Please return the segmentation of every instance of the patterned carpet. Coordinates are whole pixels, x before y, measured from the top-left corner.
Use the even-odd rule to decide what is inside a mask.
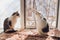
[[[35,30],[24,30],[20,32],[10,33],[9,34],[5,33],[0,34],[0,40],[58,40],[58,39],[50,37],[51,36],[45,36],[35,35],[37,34]]]

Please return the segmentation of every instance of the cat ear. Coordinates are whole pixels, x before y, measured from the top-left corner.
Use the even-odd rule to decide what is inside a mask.
[[[13,16],[17,13],[13,13],[12,16]]]
[[[18,11],[15,12],[18,13]]]

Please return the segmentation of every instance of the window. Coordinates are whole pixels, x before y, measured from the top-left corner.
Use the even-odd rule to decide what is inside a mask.
[[[46,18],[48,23],[49,23],[50,28],[56,28],[56,24],[57,16],[57,8],[58,0],[25,0],[25,13],[26,17],[25,15],[26,20],[25,18],[26,22],[26,28],[36,28],[36,26],[34,14],[35,13],[31,12],[31,8],[33,8],[37,10],[37,11],[41,11],[42,13],[41,14]]]

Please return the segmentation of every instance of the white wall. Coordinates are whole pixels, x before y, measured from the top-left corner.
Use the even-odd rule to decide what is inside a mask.
[[[20,14],[20,0],[0,0],[0,28],[1,30],[0,31],[4,29],[2,29],[3,27],[3,25],[4,19],[11,16],[13,12],[18,11]],[[17,23],[15,28],[19,28],[20,26],[20,18],[19,21]]]

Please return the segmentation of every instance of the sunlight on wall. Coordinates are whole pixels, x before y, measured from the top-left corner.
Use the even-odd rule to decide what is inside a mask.
[[[20,14],[20,0],[0,0],[0,28],[1,30],[0,31],[4,30],[3,29],[3,25],[4,19],[11,16],[13,12],[18,11]],[[19,24],[20,20],[20,18],[17,23],[15,28],[20,28],[20,22]]]

